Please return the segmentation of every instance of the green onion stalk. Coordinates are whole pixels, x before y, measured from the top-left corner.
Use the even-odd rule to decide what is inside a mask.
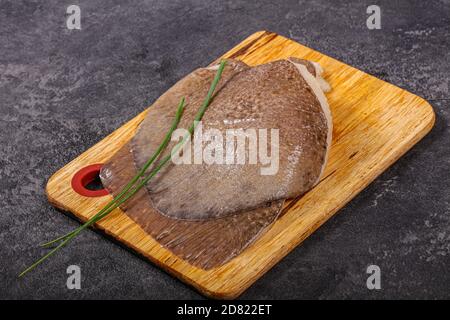
[[[177,127],[181,119],[184,110],[185,102],[185,97],[181,98],[175,116],[175,118],[163,140],[155,152],[133,178],[127,183],[115,198],[106,205],[97,213],[82,225],[70,232],[51,241],[41,244],[45,247],[49,247],[54,244],[59,243],[58,245],[19,274],[19,278],[32,270],[58,251],[85,229],[89,227],[105,217],[132,197],[154,177],[168,162],[171,158],[171,154],[175,154],[183,146],[187,140],[194,132],[197,125],[201,120],[209,105],[213,97],[214,92],[223,72],[226,63],[223,59],[212,82],[206,97],[195,117],[193,124],[189,127],[188,132],[179,143],[174,146],[171,153],[166,156],[145,176],[148,169],[166,148],[170,141],[173,132]]]

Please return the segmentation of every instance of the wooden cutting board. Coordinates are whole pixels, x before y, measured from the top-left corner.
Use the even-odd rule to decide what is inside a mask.
[[[319,62],[325,70],[324,76],[334,89],[327,94],[333,117],[333,140],[328,163],[320,183],[303,197],[288,202],[275,224],[261,237],[237,257],[224,265],[207,271],[194,267],[162,247],[118,208],[96,226],[170,273],[199,290],[203,294],[217,298],[235,298],[246,289],[326,221],[432,129],[435,118],[432,108],[424,99],[293,41],[273,33],[262,31],[252,35],[222,56],[239,59],[252,66],[292,56]],[[83,197],[72,189],[71,181],[75,173],[88,165],[106,162],[118,150],[134,136],[138,124],[146,117],[147,109],[62,168],[49,179],[46,190],[50,202],[56,207],[72,213],[82,221],[87,220],[112,199],[109,195],[98,197]]]

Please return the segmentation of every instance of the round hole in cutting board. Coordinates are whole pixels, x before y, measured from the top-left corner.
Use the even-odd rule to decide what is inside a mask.
[[[102,164],[92,164],[94,165],[89,165],[79,170],[73,177],[71,183],[72,187],[74,191],[83,196],[90,197],[98,197],[103,196],[108,194],[108,191],[104,188],[102,184],[99,176]]]
[[[92,181],[87,182],[87,183],[85,186],[86,189],[93,191],[100,190],[104,189],[102,182],[98,174],[97,174]]]

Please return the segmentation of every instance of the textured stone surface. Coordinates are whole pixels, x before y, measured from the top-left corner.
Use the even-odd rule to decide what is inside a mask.
[[[67,248],[25,278],[17,279],[16,274],[43,252],[37,245],[78,225],[74,220],[58,212],[49,205],[44,194],[46,181],[52,173],[142,110],[178,79],[195,68],[206,64],[253,32],[264,29],[284,35],[428,99],[437,112],[437,124],[429,135],[244,294],[242,298],[306,298],[317,299],[340,298],[450,298],[450,128],[449,75],[450,1],[376,1],[382,11],[382,29],[370,31],[365,26],[367,1],[204,1],[198,0],[180,1],[78,1],[82,15],[82,30],[66,30],[65,22],[66,3],[59,1],[37,1],[1,0],[0,5],[0,189],[0,298],[198,298],[202,297],[182,283],[95,232],[85,232]],[[366,288],[366,266],[378,264],[382,272],[382,290],[372,292]],[[82,290],[67,290],[66,285],[66,266],[78,264],[82,271]]]

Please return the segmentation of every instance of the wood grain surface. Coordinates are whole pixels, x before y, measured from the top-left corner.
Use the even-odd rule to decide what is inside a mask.
[[[333,140],[328,163],[320,183],[304,196],[287,202],[280,217],[268,231],[241,254],[224,265],[207,271],[195,267],[165,249],[118,208],[95,226],[123,243],[152,262],[208,296],[218,298],[235,298],[319,227],[431,130],[435,117],[431,107],[424,99],[293,41],[273,33],[262,31],[252,35],[222,56],[239,59],[252,66],[291,56],[319,62],[325,70],[324,77],[334,89],[327,94],[333,117]],[[70,212],[83,221],[87,220],[112,199],[110,195],[97,198],[82,197],[71,189],[71,179],[78,170],[90,164],[104,163],[132,138],[138,125],[144,118],[148,110],[141,113],[59,170],[49,179],[46,190],[50,202],[57,208]]]

